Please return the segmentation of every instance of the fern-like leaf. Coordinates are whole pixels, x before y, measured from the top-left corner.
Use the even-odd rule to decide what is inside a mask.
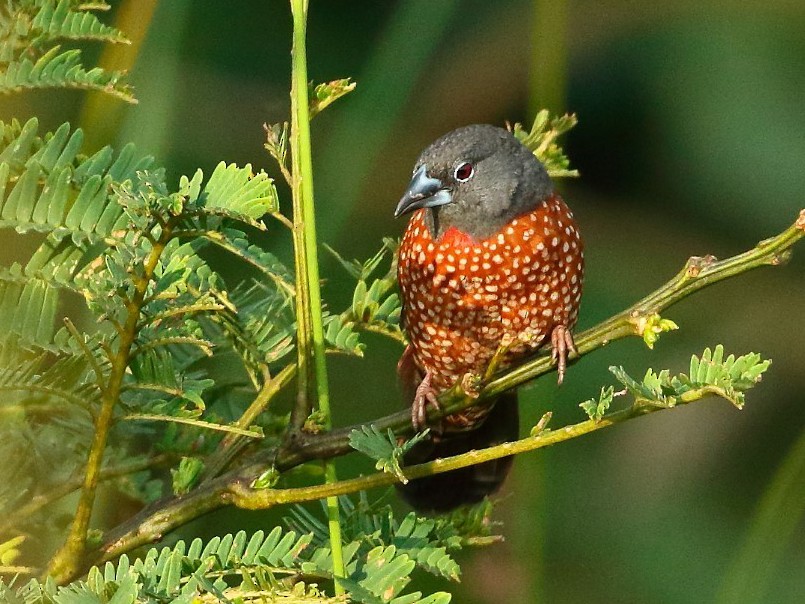
[[[100,68],[85,69],[81,61],[82,57],[81,51],[76,49],[62,50],[60,46],[55,46],[35,61],[25,58],[8,63],[0,76],[0,93],[18,92],[28,89],[51,88],[68,88],[101,91],[129,102],[135,102],[132,88],[124,82],[120,72],[108,72]]]
[[[364,263],[356,260],[347,261],[331,248],[327,248],[350,275],[357,279],[351,307],[340,315],[340,325],[353,331],[365,330],[377,333],[401,342],[405,340],[399,325],[401,309],[401,303],[398,295],[393,291],[396,287],[396,251],[399,245],[396,241],[387,238],[379,252]],[[371,280],[371,276],[376,271],[383,261],[389,255],[391,260],[388,270],[380,277]]]
[[[53,355],[47,352],[39,352],[31,359],[32,352],[23,352],[9,337],[0,346],[0,392],[6,392],[5,400],[14,400],[12,393],[18,394],[23,393],[27,395],[23,400],[23,404],[49,399],[65,402],[81,409],[88,409],[98,399],[100,394],[95,383],[90,379],[87,361],[82,355]]]
[[[311,89],[309,96],[310,100],[309,114],[310,120],[312,118],[338,99],[344,96],[355,89],[356,83],[352,81],[348,78],[323,83],[317,85]]]
[[[111,194],[111,184],[132,178],[140,171],[148,169],[154,163],[151,157],[140,158],[132,145],[126,146],[116,157],[108,146],[86,159],[79,156],[83,135],[80,129],[70,134],[69,124],[63,124],[52,136],[37,137],[38,121],[33,118],[21,127],[15,123],[2,125],[3,133],[0,151],[0,227],[14,227],[18,232],[37,231],[51,232],[60,239],[67,235],[86,238],[94,242],[126,229],[127,221],[122,208]]]
[[[657,373],[649,368],[641,381],[632,378],[622,367],[610,367],[610,370],[626,389],[638,402],[668,406],[697,399],[707,395],[717,395],[729,401],[739,408],[743,407],[745,400],[745,392],[756,385],[771,364],[771,360],[763,360],[758,353],[750,353],[737,357],[730,355],[725,358],[723,346],[719,345],[712,350],[707,347],[701,356],[692,355],[689,374],[671,375],[667,369]]]
[[[363,356],[365,346],[360,341],[360,334],[355,331],[355,324],[349,321],[345,321],[339,316],[329,315],[325,314],[323,318],[324,335],[325,340],[331,351],[349,354],[359,357]]]
[[[68,0],[44,0],[39,2],[41,8],[31,22],[31,31],[40,33],[40,37],[32,42],[35,46],[38,41],[61,39],[74,41],[83,40],[88,40],[112,43],[129,43],[128,39],[116,28],[103,24],[93,13],[86,9],[87,3]]]
[[[55,329],[54,325],[57,305],[57,291],[46,283],[35,278],[21,283],[7,282],[0,281],[0,334],[15,334],[27,342],[47,347],[52,341]]]
[[[16,2],[9,2],[0,14],[0,95],[29,89],[50,88],[69,88],[101,91],[129,102],[136,102],[122,72],[105,70],[99,67],[87,68],[83,63],[82,51],[78,49],[61,49],[60,42],[96,41],[106,43],[128,43],[124,35],[115,28],[105,25],[92,13],[92,9],[109,7],[101,2],[88,3],[77,0],[21,0]]]
[[[601,392],[598,399],[590,399],[579,404],[579,405],[587,414],[590,419],[594,421],[600,421],[611,405],[614,395],[614,387],[611,386],[607,387],[602,387]]]
[[[418,443],[428,438],[429,430],[422,431],[400,445],[390,428],[387,434],[382,433],[373,425],[372,425],[353,430],[349,436],[349,444],[353,448],[376,460],[376,469],[393,474],[405,485],[408,481],[401,468],[401,462],[405,454],[411,450]]]
[[[253,173],[250,165],[240,168],[232,164],[228,165],[221,161],[216,167],[209,179],[202,188],[203,175],[199,169],[192,178],[181,177],[179,194],[188,198],[189,208],[203,214],[232,218],[260,229],[266,228],[257,220],[265,214],[278,211],[278,197],[273,181],[263,172]]]

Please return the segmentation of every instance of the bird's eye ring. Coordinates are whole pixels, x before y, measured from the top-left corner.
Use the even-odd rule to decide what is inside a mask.
[[[474,167],[472,163],[468,162],[462,162],[455,168],[454,175],[455,179],[459,182],[465,182],[469,180],[474,174]]]

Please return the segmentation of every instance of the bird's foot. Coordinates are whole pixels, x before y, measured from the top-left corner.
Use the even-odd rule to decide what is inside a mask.
[[[551,360],[557,363],[558,379],[558,384],[562,384],[567,364],[567,359],[571,351],[574,355],[578,355],[571,331],[565,325],[561,325],[554,328],[551,334],[551,347],[552,345]]]
[[[427,412],[429,407],[437,410],[441,409],[436,392],[431,385],[431,373],[427,371],[424,377],[417,387],[411,407],[411,421],[415,432],[422,432],[427,426]]]

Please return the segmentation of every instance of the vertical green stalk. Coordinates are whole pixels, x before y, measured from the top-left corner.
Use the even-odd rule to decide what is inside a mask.
[[[331,419],[321,306],[321,297],[317,250],[311,152],[309,107],[305,41],[306,35],[307,0],[291,0],[293,21],[292,72],[291,104],[292,108],[292,184],[294,203],[294,241],[297,264],[297,309],[299,360],[299,398],[296,406],[298,422],[300,409],[309,409],[311,400],[316,400],[327,430],[331,429]],[[334,577],[344,577],[344,569],[338,501],[336,497],[328,497],[327,501],[328,521],[332,553]],[[329,460],[324,462],[326,483],[337,482],[335,464]],[[343,593],[343,589],[336,580],[335,585],[336,596]],[[312,349],[314,366],[312,372],[309,363]]]
[[[567,47],[568,15],[567,0],[534,0],[533,8],[532,49],[530,80],[530,107],[532,115],[545,108],[558,115],[565,109],[567,81]]]
[[[515,553],[527,562],[525,573],[529,578],[524,588],[534,602],[548,601],[545,566],[552,483],[551,451],[546,450],[540,456],[530,456],[518,461],[515,477],[524,482],[520,486],[524,496],[521,506],[514,510],[512,543]],[[567,25],[568,13],[567,0],[533,0],[531,14],[531,36],[529,86],[529,107],[532,116],[546,107],[553,114],[563,114],[566,103],[567,68]],[[539,383],[529,388],[521,388],[518,393],[523,425],[534,425],[546,408],[546,401],[555,396],[556,390]],[[535,511],[524,515],[523,509]],[[529,488],[521,488],[527,483]]]

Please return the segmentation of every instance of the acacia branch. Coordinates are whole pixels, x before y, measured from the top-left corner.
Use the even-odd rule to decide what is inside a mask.
[[[161,256],[172,236],[173,222],[163,226],[142,266],[142,274],[134,276],[134,292],[132,298],[126,301],[126,320],[119,332],[119,345],[111,359],[111,369],[108,381],[102,390],[100,410],[96,419],[94,433],[88,456],[81,493],[74,518],[64,544],[54,555],[49,564],[48,573],[58,583],[74,575],[80,567],[86,548],[86,541],[108,437],[112,424],[114,409],[122,392],[124,379],[140,321],[142,310],[146,302],[146,294]]]
[[[379,474],[308,487],[258,490],[251,488],[254,479],[267,469],[267,463],[258,461],[247,467],[210,481],[181,498],[169,498],[142,512],[108,534],[108,539],[97,555],[96,562],[113,558],[132,549],[158,540],[166,533],[212,510],[231,504],[249,508],[259,508],[318,499],[394,483],[395,479],[391,474]],[[579,335],[575,340],[581,356],[620,338],[642,334],[648,319],[698,290],[717,282],[765,265],[780,265],[789,257],[792,246],[805,236],[805,208],[795,223],[778,235],[759,243],[747,252],[719,261],[711,256],[689,259],[684,268],[670,281],[629,308]],[[468,466],[490,459],[537,449],[571,439],[662,408],[637,405],[629,409],[611,414],[597,422],[590,420],[495,447],[404,469],[407,477],[414,478]],[[485,400],[551,371],[553,367],[550,357],[544,353],[526,362],[508,369],[484,385],[476,399],[455,388],[441,395],[442,410],[428,414],[431,421],[474,404],[483,404]],[[262,458],[281,472],[312,459],[325,459],[351,452],[348,442],[349,432],[361,426],[352,426],[318,434],[304,433],[284,448],[264,452]],[[382,431],[388,428],[401,435],[411,432],[409,411],[404,410],[370,422]]]
[[[207,484],[188,496],[193,498],[192,505],[187,500],[172,499],[126,533],[118,533],[104,547],[95,563],[114,558],[132,549],[155,541],[177,526],[224,505],[231,504],[244,509],[258,510],[286,504],[306,502],[353,493],[394,484],[400,481],[395,474],[382,472],[340,481],[304,487],[255,489],[248,471],[228,480],[223,477]],[[660,405],[638,400],[627,409],[611,413],[598,420],[591,419],[554,430],[545,430],[547,416],[539,423],[539,433],[519,440],[403,468],[406,479],[416,479],[467,467],[473,465],[554,445],[644,415],[688,404],[700,400],[717,396],[710,388],[701,388],[675,400],[673,405]]]

